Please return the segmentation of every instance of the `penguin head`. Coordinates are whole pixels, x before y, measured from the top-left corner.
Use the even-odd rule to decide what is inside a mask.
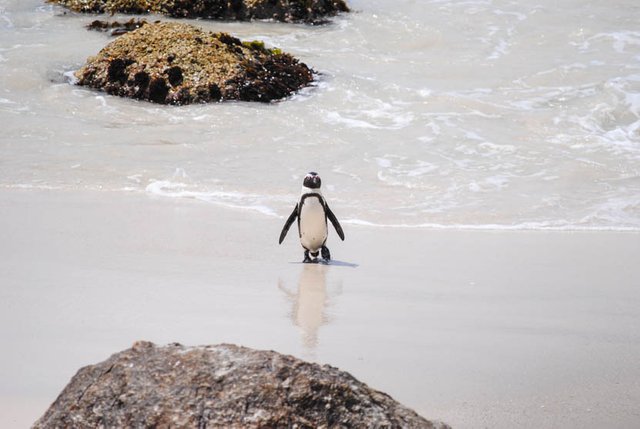
[[[321,186],[321,179],[319,175],[315,172],[309,172],[305,177],[303,182],[303,186],[307,188],[314,189],[319,189]]]

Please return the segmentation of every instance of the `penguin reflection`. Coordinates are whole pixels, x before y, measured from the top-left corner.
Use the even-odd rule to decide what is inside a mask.
[[[317,347],[318,341],[318,331],[321,326],[327,323],[328,319],[325,315],[325,309],[328,299],[326,280],[326,276],[329,266],[322,264],[304,264],[298,282],[298,289],[295,293],[285,288],[281,280],[279,283],[279,288],[284,291],[293,303],[292,320],[295,325],[301,328],[302,332],[302,341],[304,348],[308,351],[312,351]]]

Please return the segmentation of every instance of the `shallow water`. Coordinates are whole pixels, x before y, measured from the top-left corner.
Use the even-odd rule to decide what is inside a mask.
[[[243,39],[262,39],[300,58],[318,72],[317,85],[283,102],[271,104],[230,103],[174,107],[121,99],[71,85],[65,76],[111,40],[106,34],[87,31],[82,27],[95,17],[70,14],[38,0],[4,0],[0,2],[0,187],[10,188],[98,189],[204,200],[215,204],[253,210],[268,216],[286,216],[295,203],[303,174],[312,169],[321,173],[330,205],[344,223],[455,228],[640,230],[640,7],[636,1],[539,1],[533,4],[512,1],[380,0],[350,2],[355,12],[322,27],[268,23],[195,22],[208,29],[229,32]]]

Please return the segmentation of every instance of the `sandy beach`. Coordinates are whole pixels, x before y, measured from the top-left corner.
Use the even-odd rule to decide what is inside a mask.
[[[0,361],[0,428],[25,428],[37,419],[81,366],[97,362],[143,338],[160,344],[179,342],[188,345],[231,343],[272,350],[339,367],[431,419],[440,419],[457,428],[490,427],[634,427],[640,419],[640,365],[639,267],[640,235],[633,233],[508,232],[381,228],[345,225],[346,241],[341,243],[333,233],[328,242],[336,262],[329,266],[300,264],[302,253],[294,234],[278,247],[277,240],[283,220],[195,201],[165,199],[142,195],[104,192],[0,190],[0,307],[0,342],[5,345]]]

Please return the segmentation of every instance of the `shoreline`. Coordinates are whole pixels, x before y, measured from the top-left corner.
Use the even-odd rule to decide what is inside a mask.
[[[392,224],[380,223],[354,218],[345,218],[340,220],[342,224],[358,228],[387,229],[411,229],[428,231],[489,232],[507,232],[540,233],[555,232],[578,233],[623,233],[640,234],[640,228],[619,226],[581,226],[569,225],[545,226],[548,221],[534,221],[515,224],[452,224],[426,223],[410,224],[396,223]],[[159,200],[172,201],[177,204],[182,203],[194,203],[214,206],[221,210],[228,210],[254,214],[260,214],[267,218],[285,220],[287,215],[277,214],[273,208],[260,206],[245,206],[229,204],[208,200],[198,196],[199,192],[193,192],[194,195],[175,195],[159,193],[148,188],[157,184],[170,183],[164,180],[153,182],[144,189],[125,188],[121,189],[85,188],[74,189],[63,186],[55,187],[18,184],[0,185],[0,192],[24,192],[45,193],[52,192],[65,194],[76,193],[82,194],[97,193],[109,195],[123,195],[152,200]],[[298,197],[292,194],[290,199],[294,201]]]
[[[338,367],[430,419],[445,421],[453,427],[630,426],[640,419],[635,407],[640,391],[640,369],[633,363],[640,352],[640,318],[636,310],[640,295],[633,280],[640,278],[640,269],[634,261],[640,250],[639,234],[632,232],[391,229],[344,224],[346,241],[341,243],[331,231],[328,244],[338,264],[327,266],[300,264],[302,252],[293,234],[279,247],[276,242],[283,220],[199,202],[90,191],[44,191],[0,189],[2,284],[1,342],[9,345],[0,365],[5,385],[0,392],[0,426],[11,428],[33,424],[81,366],[98,362],[142,339],[164,344],[176,341],[190,346],[228,342],[260,349],[269,349]]]

